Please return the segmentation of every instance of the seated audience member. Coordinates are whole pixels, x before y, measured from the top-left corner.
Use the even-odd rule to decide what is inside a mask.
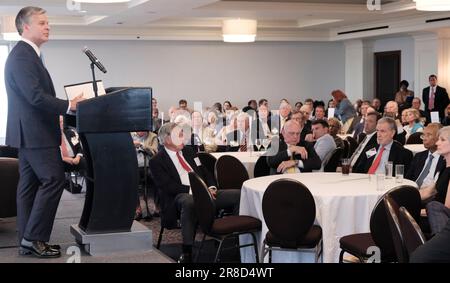
[[[330,99],[328,102],[328,104],[326,112],[326,117],[329,117],[328,110],[328,109],[333,108],[333,109],[336,108],[336,104],[334,99]]]
[[[378,145],[375,149],[371,149],[363,154],[361,154],[361,159],[357,167],[354,172],[374,174],[379,173],[385,173],[385,166],[388,161],[393,161],[393,168],[398,164],[403,164],[405,167],[405,172],[407,172],[413,157],[412,152],[406,149],[400,144],[393,139],[396,131],[396,123],[392,118],[384,117],[379,120],[376,127],[377,133],[377,141]]]
[[[437,151],[437,147],[436,143],[439,138],[439,131],[442,127],[442,125],[437,123],[430,123],[423,131],[423,144],[426,150],[415,154],[409,169],[405,174],[405,178],[416,182],[419,188],[427,187],[435,181],[441,172],[445,170],[446,164],[444,158]]]
[[[245,152],[249,149],[250,145],[250,133],[249,129],[250,117],[247,113],[243,112],[237,115],[237,128],[233,132],[229,132],[226,136],[227,145],[231,146],[230,150],[232,151],[236,149],[241,152]]]
[[[187,100],[183,99],[182,98],[179,102],[179,110],[183,110],[188,112],[191,113],[194,111],[192,110],[189,108],[188,108],[187,104]]]
[[[407,112],[406,122],[407,120],[408,124],[402,128],[406,131],[405,139],[408,140],[409,136],[417,132],[423,132],[423,125],[419,122],[420,114],[416,109],[410,108],[408,108],[406,114]]]
[[[407,126],[409,124],[408,121],[408,110],[410,109],[404,109],[401,113],[401,123],[403,127]]]
[[[356,116],[356,112],[353,106],[345,94],[340,90],[334,90],[331,94],[333,98],[335,101],[336,106],[335,113],[335,117],[339,119],[342,123],[344,126],[344,130],[348,129],[349,125],[346,128],[346,124],[349,123],[351,124],[353,117],[354,117]]]
[[[188,173],[192,171],[196,172],[209,185],[214,184],[213,178],[201,165],[196,155],[190,148],[184,147],[183,140],[183,130],[174,123],[167,123],[161,127],[158,137],[164,146],[150,162],[150,169],[154,178],[155,183],[161,194],[161,219],[163,227],[172,228],[177,226],[178,215],[180,215],[181,229],[183,244],[183,253],[178,262],[188,262],[192,261],[192,248],[197,222],[192,195],[190,192],[190,185]],[[217,191],[212,187],[209,188],[215,199],[217,209],[232,208],[234,214],[238,214],[239,210],[240,190],[225,190]]]
[[[221,128],[219,132],[217,134],[215,139],[215,143],[220,146],[227,145],[227,138],[228,134],[234,132],[237,128],[237,114],[233,114],[230,118],[230,122],[225,126]]]
[[[193,111],[191,117],[191,136],[189,141],[186,145],[186,146],[190,146],[193,150],[195,152],[205,151],[204,143],[206,130],[205,132],[204,130],[203,123],[203,118],[201,113],[197,111]]]
[[[428,201],[432,197],[432,201],[427,204],[426,208],[432,234],[439,233],[445,226],[450,216],[450,192],[448,189],[450,178],[450,127],[447,126],[439,130],[439,138],[436,143],[437,151],[446,161],[446,166],[444,170],[440,172],[439,176],[436,182],[423,189],[419,190],[422,200]]]
[[[231,110],[232,106],[231,102],[229,101],[225,101],[223,104],[223,112],[226,113],[226,111]]]
[[[356,116],[354,118],[351,125],[348,130],[349,134],[351,132],[352,135],[355,136],[359,135],[363,130],[364,126],[364,120],[366,116],[368,108],[370,107],[370,102],[368,101],[362,101],[359,110],[359,114]]]
[[[449,126],[450,124],[450,104],[449,104],[446,109],[446,116],[442,122],[443,125],[445,126]]]
[[[372,108],[374,108],[376,112],[381,113],[379,114],[383,114],[384,110],[383,106],[382,108],[381,100],[377,98],[374,98],[372,101]]]
[[[277,124],[278,126],[279,124],[278,133],[280,133],[283,127],[285,122],[290,118],[291,112],[291,105],[287,102],[286,101],[288,100],[282,100],[282,101],[279,107],[279,114],[274,116],[271,120],[276,122],[273,125],[272,123],[272,128],[275,128]]]
[[[314,170],[320,169],[321,163],[320,159],[313,147],[312,144],[300,139],[300,125],[294,120],[290,120],[286,122],[282,132],[284,139],[277,139],[272,141],[271,143],[278,142],[278,151],[271,155],[267,156],[267,162],[271,170],[271,174],[273,174],[307,172]],[[272,146],[272,148],[276,148],[276,146]]]
[[[319,171],[323,171],[324,166],[326,165],[333,152],[337,148],[333,138],[329,133],[329,126],[326,120],[317,120],[312,123],[312,134],[307,135],[306,140],[310,142],[314,142],[314,148],[321,160],[322,165]]]
[[[271,122],[269,118],[269,111],[266,105],[261,105],[258,110],[258,114],[257,116],[258,118],[252,121],[252,134],[251,132],[253,144],[254,143],[256,139],[260,139],[271,138],[272,135],[271,130]]]
[[[325,110],[324,106],[320,105],[319,105],[315,107],[314,116],[314,120],[326,120],[325,114]]]
[[[86,162],[83,156],[83,150],[79,138],[78,133],[74,129],[68,128],[64,128],[64,120],[63,116],[60,116],[61,142],[60,147],[62,159],[64,163],[64,168],[65,172],[79,171],[83,172],[86,168]],[[73,182],[69,176],[68,182]]]
[[[268,108],[269,108],[268,101],[267,99],[263,98],[259,100],[258,103],[258,107],[262,106],[263,105],[267,107]]]
[[[397,127],[396,134],[394,137],[395,140],[399,142],[403,145],[405,144],[406,140],[405,135],[406,137],[406,132],[404,131],[403,126],[401,122],[401,117],[399,117],[398,106],[396,102],[394,101],[388,101],[385,107],[384,117],[388,117],[394,119]]]
[[[152,132],[156,133],[158,132],[160,127],[161,127],[163,121],[159,117],[159,112],[158,108],[152,108]]]
[[[312,109],[309,105],[305,104],[300,109],[301,114],[302,112],[303,118],[303,128],[305,128],[305,130],[311,132],[312,130],[312,123],[311,119],[312,113]]]
[[[377,140],[376,128],[378,120],[381,118],[380,114],[377,112],[369,112],[366,116],[364,127],[364,133],[361,134],[359,138],[360,140],[359,144],[357,148],[353,154],[350,159],[350,164],[353,172],[358,173],[366,173],[365,170],[364,165],[367,161],[367,157],[368,153],[375,151],[378,145]]]
[[[300,111],[300,110],[303,105],[303,103],[299,101],[300,102],[296,102],[295,105],[294,110]]]
[[[341,125],[339,120],[337,118],[333,117],[328,119],[329,128],[329,132],[330,134],[333,138],[337,147],[344,148],[344,143],[342,139],[337,135],[340,134],[341,129]]]
[[[408,89],[409,84],[408,81],[404,80],[400,82],[399,90],[395,95],[395,102],[397,102],[400,110],[406,109],[411,107],[412,100],[414,97],[414,92]]]
[[[419,111],[421,119],[424,123],[424,125],[426,125],[431,122],[430,118],[424,111],[420,109],[421,105],[421,99],[418,97],[414,97],[412,101],[412,105],[411,108],[413,108]]]
[[[308,121],[310,122],[311,121],[307,120],[304,118],[303,112],[295,110],[294,110],[291,115],[291,117],[290,119],[295,121],[300,124],[301,130],[300,139],[301,141],[305,140],[305,139],[308,134],[312,134],[311,128],[306,127],[305,124]]]
[[[256,113],[257,109],[257,104],[256,100],[253,100],[253,99],[249,101],[248,102],[247,106],[242,109],[243,112],[247,112],[251,110],[253,110],[253,113]]]

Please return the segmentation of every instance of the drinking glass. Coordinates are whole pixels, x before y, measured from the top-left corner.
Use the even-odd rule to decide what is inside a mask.
[[[350,171],[350,159],[346,158],[342,158],[344,159],[341,159],[342,169],[342,174],[345,175],[349,175]]]
[[[265,138],[267,139],[263,139],[262,143],[262,147],[263,146],[265,151],[267,151],[268,146],[269,146],[271,141],[269,140],[271,139]]]
[[[377,185],[376,183],[377,189],[377,191],[384,191],[385,188],[384,184],[385,178],[385,174],[381,173],[377,173],[376,176]]]
[[[399,164],[395,166],[395,178],[397,183],[401,183],[403,182],[404,172],[404,165],[400,164]]]
[[[385,171],[386,177],[387,179],[391,179],[393,174],[393,163],[392,161],[388,161],[385,166]]]
[[[259,152],[261,147],[262,146],[261,141],[260,139],[256,139],[255,141],[255,145],[257,148]]]

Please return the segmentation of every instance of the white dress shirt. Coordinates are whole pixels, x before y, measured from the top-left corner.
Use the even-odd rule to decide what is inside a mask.
[[[436,170],[436,169],[440,156],[436,150],[434,153],[428,152],[428,156],[426,160],[425,159],[424,167],[425,167],[428,162],[431,155],[433,156],[433,158],[429,171],[428,175],[425,177],[422,183],[422,187],[429,185],[434,182],[434,184],[437,180],[439,176],[439,174],[436,174],[435,176]],[[420,176],[425,168],[423,168],[422,169],[419,175]]]
[[[171,150],[166,147],[164,147],[166,151],[171,159],[179,175],[182,184],[188,186],[190,186],[189,176],[188,173],[183,167],[178,159],[177,155],[176,157],[176,152]],[[182,151],[179,151],[181,157],[189,167],[192,171],[192,168],[186,160],[183,155]],[[191,190],[190,189],[189,194],[191,194]]]
[[[359,146],[358,146],[357,150],[354,155],[352,160],[351,161],[351,167],[353,167],[361,154],[363,150],[366,146],[370,140],[376,133],[376,131],[372,133],[367,135],[366,136]]]
[[[390,152],[391,147],[392,147],[393,142],[392,140],[389,144],[385,145],[384,148],[383,154],[380,161],[379,165],[376,171],[376,173],[385,173],[386,171],[385,167],[387,163],[389,158]],[[383,147],[382,145],[380,145],[377,153],[373,161],[375,161],[380,152],[382,147]]]

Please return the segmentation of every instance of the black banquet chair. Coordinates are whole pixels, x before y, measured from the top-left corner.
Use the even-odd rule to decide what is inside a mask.
[[[349,144],[350,148],[349,146],[349,152],[348,157],[350,158],[353,154],[357,148],[358,147],[358,143],[356,139],[350,136],[347,136],[346,139]]]
[[[19,179],[19,165],[18,159],[14,158],[10,158],[0,157],[0,218],[15,217],[17,213],[16,204],[16,197],[17,187]]]
[[[420,218],[421,201],[419,192],[415,187],[404,185],[392,189],[380,198],[372,211],[370,218],[370,233],[361,233],[348,235],[341,238],[340,243],[341,252],[339,258],[339,262],[343,262],[344,253],[348,253],[358,258],[361,263],[362,263],[373,255],[367,253],[367,249],[372,246],[376,246],[380,248],[382,262],[393,262],[397,261],[393,240],[389,229],[389,225],[384,204],[384,200],[385,195],[390,195],[395,202],[400,206],[404,206],[410,211],[416,220]]]
[[[260,220],[250,216],[236,215],[227,216],[220,218],[216,218],[217,212],[215,203],[211,194],[203,180],[194,172],[190,172],[189,176],[194,202],[194,206],[197,218],[201,229],[204,235],[203,237],[197,254],[196,261],[198,260],[206,236],[208,236],[219,242],[219,245],[215,257],[214,262],[217,262],[225,240],[236,237],[242,234],[250,234],[253,240],[252,244],[239,245],[239,248],[250,246],[254,247],[256,259],[258,263],[258,253],[257,242],[255,233],[261,230],[262,224]]]
[[[270,175],[270,168],[267,163],[267,158],[265,155],[261,155],[263,156],[260,156],[255,164],[254,171],[254,178],[266,176]]]
[[[249,177],[247,170],[243,164],[236,158],[232,156],[228,155],[222,155],[217,161],[215,167],[215,178],[219,189],[241,189],[242,185]]]
[[[215,165],[218,159],[211,154],[206,152],[198,152],[197,155],[203,167],[209,172],[211,176],[214,176]]]
[[[339,147],[334,150],[330,158],[327,163],[324,167],[324,172],[336,172],[337,167],[340,165],[340,161],[342,157],[343,159],[343,149]]]
[[[266,190],[263,196],[262,205],[262,209],[265,222],[268,228],[268,232],[265,236],[261,262],[269,251],[269,263],[272,262],[272,250],[281,250],[305,252],[311,252],[315,254],[315,262],[317,263],[322,253],[322,230],[320,226],[314,224],[316,216],[316,210],[314,198],[308,188],[300,182],[290,179],[280,179],[271,183]]]
[[[400,226],[399,217],[399,208],[397,203],[393,200],[391,196],[385,195],[384,199],[383,199],[387,217],[390,230],[395,251],[397,258],[397,262],[404,263],[408,262],[408,257],[404,243],[403,237]]]
[[[408,259],[413,252],[420,246],[426,242],[426,238],[418,224],[414,218],[405,207],[400,207],[398,216],[399,218],[401,232],[403,236],[404,245]]]
[[[418,132],[415,133],[410,135],[406,141],[406,144],[423,144],[423,139],[422,141],[421,135],[424,133]]]

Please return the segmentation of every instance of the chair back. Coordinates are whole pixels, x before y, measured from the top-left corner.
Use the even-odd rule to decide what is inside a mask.
[[[203,180],[194,172],[189,172],[189,178],[193,197],[194,203],[194,207],[199,224],[205,234],[208,234],[211,230],[213,223],[215,219],[216,212],[216,208],[215,203],[212,196]]]
[[[282,244],[282,248],[297,248],[296,243],[301,240],[308,233],[315,221],[316,211],[314,199],[308,188],[300,182],[290,179],[280,179],[271,183],[266,190],[263,196],[262,207],[264,219],[269,230]]]
[[[423,144],[423,140],[421,138],[422,133],[421,132],[417,132],[415,133],[410,135],[406,141],[406,144]]]
[[[400,226],[403,237],[404,244],[407,252],[407,260],[413,251],[414,252],[417,248],[425,243],[426,239],[419,226],[414,218],[405,207],[399,207],[399,218]]]
[[[241,189],[243,182],[249,179],[249,176],[247,170],[243,164],[236,158],[232,156],[228,155],[222,155],[217,161],[215,167],[215,176],[217,183],[219,189]]]
[[[398,262],[403,263],[407,262],[407,254],[400,226],[399,218],[398,216],[399,212],[399,208],[397,204],[390,195],[385,195],[384,199],[384,204],[391,234],[395,251],[397,258]]]
[[[324,172],[336,172],[336,170],[340,163],[341,158],[343,158],[343,149],[341,148],[336,148],[333,152],[330,158],[327,163],[324,167]]]
[[[0,157],[3,157],[14,158],[18,159],[18,150],[19,149],[15,148],[5,145],[0,145]]]
[[[398,206],[402,206],[407,207],[409,211],[411,211],[416,220],[420,218],[421,200],[418,190],[414,187],[406,185],[402,185],[394,188],[387,192],[377,202],[371,214],[370,223],[370,229],[372,237],[375,243],[380,249],[383,257],[395,257],[395,249],[391,234],[386,228],[389,226],[383,199],[387,195],[391,196]]]
[[[270,168],[267,163],[267,156],[263,156],[265,155],[261,156],[260,156],[257,161],[254,168],[254,176],[255,178],[259,177],[266,176],[270,175]]]
[[[356,139],[350,136],[347,136],[346,139],[349,144],[349,152],[348,157],[351,157],[357,148],[358,147],[358,143]]]
[[[342,158],[348,158],[350,153],[350,146],[349,142],[345,139],[343,141],[344,146],[343,149]]]
[[[205,152],[200,152],[197,154],[203,167],[212,175],[210,176],[214,176],[214,172],[216,161],[217,163],[217,158],[212,155],[212,154]]]
[[[17,188],[19,180],[19,163],[18,159],[14,158],[10,158],[0,157],[0,214],[0,218],[14,217],[17,213],[16,204],[16,200]]]

